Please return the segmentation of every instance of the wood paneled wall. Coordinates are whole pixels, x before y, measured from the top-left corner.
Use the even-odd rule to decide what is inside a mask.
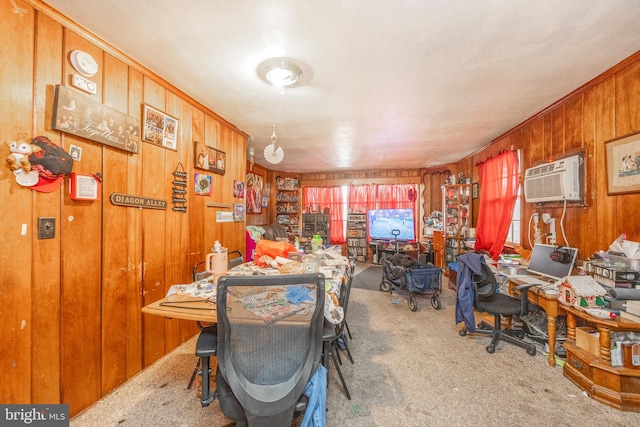
[[[82,148],[82,159],[74,164],[74,172],[103,175],[101,199],[95,202],[70,200],[67,181],[53,193],[41,193],[19,186],[8,167],[0,168],[1,217],[0,284],[0,329],[2,386],[0,390],[0,403],[69,403],[73,416],[196,333],[195,323],[142,315],[141,307],[164,296],[172,284],[191,282],[191,267],[203,259],[217,239],[230,249],[245,250],[244,223],[216,223],[216,208],[206,206],[207,201],[233,205],[233,181],[245,179],[247,135],[176,88],[102,41],[41,3],[33,1],[24,14],[16,13],[11,2],[0,2],[1,44],[5,66],[0,68],[0,103],[4,108],[0,120],[0,134],[5,158],[9,153],[4,141],[43,135],[68,150],[71,143]],[[90,53],[99,63],[99,73],[91,78],[99,87],[94,99],[118,111],[139,118],[145,103],[180,119],[178,151],[140,142],[137,155],[50,129],[54,85],[68,85],[72,72],[68,54],[76,48]],[[193,141],[204,141],[227,154],[226,174],[213,174],[213,192],[209,197],[193,195]],[[188,175],[187,213],[173,212],[171,203],[172,173],[180,163]],[[110,204],[109,195],[115,192],[167,200],[167,210],[140,209]],[[38,217],[53,217],[56,221],[55,239],[39,240],[37,234]]]

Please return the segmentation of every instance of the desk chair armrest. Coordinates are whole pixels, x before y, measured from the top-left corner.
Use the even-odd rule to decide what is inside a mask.
[[[516,290],[515,291],[520,293],[521,309],[521,315],[527,314],[529,311],[528,290],[532,287],[538,285],[534,284],[521,284],[512,289]]]

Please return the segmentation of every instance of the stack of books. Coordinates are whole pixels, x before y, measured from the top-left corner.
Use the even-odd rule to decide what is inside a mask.
[[[620,310],[620,320],[624,322],[631,323],[640,323],[640,300],[627,300],[624,310]]]

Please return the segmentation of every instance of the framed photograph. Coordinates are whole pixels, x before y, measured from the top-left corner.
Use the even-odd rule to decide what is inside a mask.
[[[252,172],[248,172],[246,176],[246,214],[260,214],[262,209],[263,176]]]
[[[139,140],[139,119],[125,114],[106,106],[90,96],[74,89],[56,84],[55,90],[52,120],[52,128],[57,130],[129,152],[137,153]],[[81,150],[75,150],[71,156],[77,156],[80,161]]]
[[[151,143],[173,150],[177,151],[177,138],[179,126],[179,120],[168,115],[146,104],[145,103],[143,114],[143,141]]]
[[[640,132],[636,132],[619,138],[609,140],[605,142],[607,182],[607,193],[611,195],[640,192]]]
[[[234,207],[233,216],[235,222],[241,222],[245,220],[245,205],[242,203],[234,203]]]
[[[478,183],[473,183],[472,186],[472,197],[473,199],[477,199],[478,197]]]
[[[244,182],[242,181],[234,180],[234,185],[233,196],[236,198],[244,198],[245,193],[244,186]]]
[[[194,144],[194,167],[217,173],[224,174],[226,169],[226,154],[223,152],[209,146],[203,142],[195,141]]]
[[[69,186],[70,198],[73,200],[99,200],[100,180],[94,175],[71,172],[69,179]]]

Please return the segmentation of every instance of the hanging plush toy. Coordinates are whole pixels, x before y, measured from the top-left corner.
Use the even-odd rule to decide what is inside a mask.
[[[10,153],[6,160],[10,169],[13,171],[21,169],[28,173],[31,169],[31,165],[28,157],[33,153],[41,150],[41,148],[37,145],[25,142],[7,141],[10,151]]]

